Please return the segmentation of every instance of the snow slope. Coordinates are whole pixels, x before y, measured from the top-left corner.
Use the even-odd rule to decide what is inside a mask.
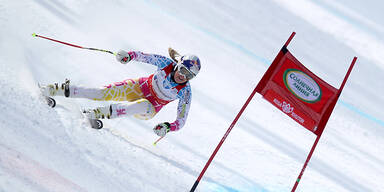
[[[353,56],[357,56],[358,60],[297,191],[383,191],[384,165],[384,118],[381,112],[383,106],[384,38],[384,27],[381,1],[343,0],[334,1],[300,0],[180,1],[161,0],[125,1],[121,0],[101,1],[71,0],[64,1],[52,0],[16,1],[0,0],[0,170],[0,191],[160,191],[189,191],[207,160],[234,118],[292,31],[298,32],[289,47],[295,56],[316,74],[334,86],[339,87]],[[120,49],[133,50],[166,55],[169,45],[183,53],[193,53],[199,56],[203,65],[200,75],[192,81],[193,97],[192,105],[186,126],[179,132],[169,134],[155,147],[151,145],[157,138],[151,130],[156,123],[175,120],[177,102],[170,103],[153,120],[143,121],[131,118],[104,121],[106,129],[92,130],[82,119],[77,109],[108,104],[80,99],[72,100],[57,98],[58,106],[54,109],[47,108],[38,96],[37,83],[61,82],[68,77],[75,84],[99,86],[125,79],[149,75],[155,70],[152,66],[134,62],[122,66],[109,54],[78,49],[31,37],[32,32],[85,46],[101,48],[116,51]],[[257,95],[252,101],[229,136],[198,186],[197,191],[290,191],[314,140],[315,136],[294,122]]]

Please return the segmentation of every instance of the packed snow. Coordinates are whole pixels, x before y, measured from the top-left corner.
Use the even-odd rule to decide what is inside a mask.
[[[292,31],[297,33],[288,48],[306,67],[338,89],[354,56],[359,57],[356,64],[301,181],[296,191],[328,191],[339,192],[384,191],[384,119],[382,112],[384,105],[384,17],[382,1],[344,0],[293,0],[187,1],[153,0],[131,1],[44,0],[22,1],[0,0],[0,191],[57,192],[79,191],[100,192],[108,191],[157,192],[189,191],[218,143],[256,85]],[[186,125],[180,131],[167,134],[155,147],[151,144],[159,138],[151,130],[156,123],[175,120],[177,102],[170,103],[153,119],[146,121],[130,118],[105,120],[103,130],[92,129],[81,116],[79,109],[105,105],[109,103],[80,99],[57,98],[57,108],[49,108],[40,97],[37,84],[61,82],[70,77],[71,83],[92,86],[100,86],[130,78],[148,76],[156,70],[153,66],[137,62],[121,65],[111,54],[80,49],[33,37],[32,32],[79,45],[117,51],[121,49],[166,55],[168,46],[181,52],[199,55],[203,67],[197,77],[191,81],[193,95],[192,104]],[[279,191],[290,191],[315,139],[314,135],[278,110],[260,96],[256,95],[228,137],[205,174],[196,191],[234,192]]]

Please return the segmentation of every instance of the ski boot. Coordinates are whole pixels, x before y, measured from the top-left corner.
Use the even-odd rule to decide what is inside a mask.
[[[70,91],[69,87],[70,81],[69,79],[66,79],[65,82],[60,85],[60,87],[58,83],[56,83],[43,86],[39,85],[40,90],[41,94],[45,97],[46,100],[48,105],[53,108],[54,107],[56,106],[56,102],[55,99],[51,98],[54,96],[62,96],[69,97],[70,95]]]
[[[107,106],[103,107],[98,107],[94,109],[82,110],[83,114],[87,117],[90,123],[92,128],[99,129],[103,128],[103,124],[101,120],[99,119],[103,119],[105,118],[109,119],[111,118],[112,110],[112,106]]]

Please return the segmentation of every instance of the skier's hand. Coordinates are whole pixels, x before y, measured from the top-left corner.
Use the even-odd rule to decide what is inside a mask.
[[[121,50],[116,54],[116,57],[117,61],[118,61],[123,64],[127,64],[131,59],[131,58],[127,51]]]
[[[162,123],[161,123],[155,126],[153,129],[156,134],[161,137],[165,136],[167,132],[168,133],[170,130],[170,123],[166,122]]]

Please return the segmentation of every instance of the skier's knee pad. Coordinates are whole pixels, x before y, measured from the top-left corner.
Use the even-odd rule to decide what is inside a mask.
[[[136,101],[135,102],[135,103],[143,105],[146,109],[146,111],[144,113],[134,114],[134,118],[135,117],[142,120],[148,120],[153,118],[156,114],[157,113],[153,105],[146,99],[140,99]]]

